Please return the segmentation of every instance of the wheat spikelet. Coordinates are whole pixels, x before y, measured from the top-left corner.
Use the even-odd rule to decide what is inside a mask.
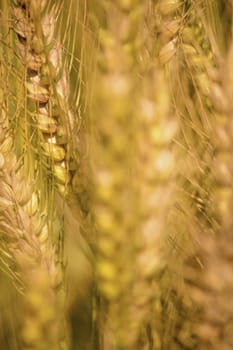
[[[180,40],[179,35],[182,30],[183,26],[183,18],[182,16],[184,12],[184,2],[177,0],[160,0],[156,2],[153,10],[155,19],[155,24],[158,35],[158,43],[159,57],[161,64],[167,64],[177,54],[177,50],[180,44]]]
[[[186,92],[184,79],[181,80],[182,72],[185,64],[186,69],[185,73],[189,80],[189,84],[188,89],[194,89],[197,96],[195,103],[199,103],[203,116],[200,116],[202,125],[210,129],[208,118],[203,110],[212,108],[212,103],[209,97],[210,91],[211,79],[214,74],[216,65],[216,58],[219,54],[217,44],[212,40],[213,36],[209,29],[207,33],[207,26],[202,12],[202,8],[200,4],[195,4],[189,1],[182,2],[176,1],[177,5],[172,11],[164,13],[163,8],[167,4],[163,2],[157,4],[158,11],[161,17],[161,23],[166,20],[171,27],[174,20],[177,22],[176,31],[168,30],[170,37],[166,33],[166,27],[160,26],[158,21],[157,25],[158,39],[163,44],[165,40],[165,46],[159,52],[160,62],[164,64],[170,75],[180,74],[181,84],[184,84],[183,91],[184,98]],[[175,40],[176,44],[173,50],[170,49]],[[215,55],[212,53],[215,49]],[[175,84],[178,83],[176,79]]]

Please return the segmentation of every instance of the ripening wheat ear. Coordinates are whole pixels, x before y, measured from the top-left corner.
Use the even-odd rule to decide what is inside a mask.
[[[74,144],[74,129],[76,125],[75,117],[69,105],[69,77],[66,58],[65,59],[61,42],[57,39],[55,33],[57,28],[56,24],[59,8],[46,2],[26,1],[15,1],[15,6],[13,7],[14,21],[14,29],[18,37],[18,45],[20,55],[26,68],[26,77],[25,86],[27,90],[28,98],[35,104],[35,110],[32,117],[38,130],[39,138],[40,152],[42,159],[45,158],[49,174],[53,176],[56,184],[61,193],[65,194],[70,191],[71,171],[77,170],[77,161],[73,152]]]
[[[184,160],[186,171],[183,171],[187,178],[185,181],[190,183],[190,190],[200,196],[201,200],[206,199],[206,192],[199,187],[201,172],[209,173],[209,155],[211,151],[211,147],[209,142],[212,129],[212,122],[211,113],[214,113],[214,109],[210,95],[210,87],[212,82],[210,74],[214,74],[216,64],[210,40],[204,24],[203,16],[199,15],[201,11],[198,4],[188,1],[183,2],[175,1],[173,6],[169,7],[165,6],[166,2],[161,1],[157,5],[160,20],[156,26],[156,30],[158,34],[158,40],[161,44],[162,48],[159,52],[160,61],[164,68],[169,82],[171,96],[180,119],[181,133],[181,139],[177,142],[180,142],[185,152],[182,156]],[[168,30],[169,36],[166,31],[166,26],[162,26],[164,21],[169,23],[177,20],[179,24],[175,32]],[[173,50],[170,49],[170,43],[175,40],[175,45]]]
[[[97,264],[97,273],[100,291],[108,302],[106,319],[109,329],[105,329],[105,342],[127,349],[136,349],[144,344],[149,346],[153,342],[158,349],[161,344],[161,307],[160,303],[161,291],[158,285],[160,281],[158,276],[166,265],[161,261],[166,238],[166,214],[170,205],[175,163],[172,142],[177,129],[177,123],[171,115],[170,104],[163,74],[155,56],[149,56],[149,62],[144,61],[145,66],[141,66],[139,59],[141,55],[143,37],[140,32],[143,28],[144,6],[134,4],[120,3],[113,4],[106,2],[103,7],[106,21],[105,28],[101,28],[100,37],[99,68],[97,75],[97,89],[94,96],[95,101],[93,113],[95,118],[96,133],[94,157],[96,175],[94,179],[96,190],[94,201],[95,211],[98,228],[97,245],[98,249]],[[119,22],[124,24],[119,32]],[[137,77],[143,75],[142,81]]]
[[[223,70],[219,68],[224,61],[219,48],[211,42],[211,32],[206,31],[205,18],[198,5],[194,4],[187,13],[185,26],[181,34],[183,41],[180,50],[187,70],[178,76],[183,77],[181,82],[182,88],[175,96],[175,101],[178,111],[182,111],[180,101],[188,107],[183,110],[184,119],[189,121],[184,130],[184,135],[189,143],[190,139],[188,131],[192,125],[194,133],[193,150],[196,154],[196,174],[192,173],[187,178],[195,187],[182,186],[190,197],[189,208],[185,208],[186,203],[182,198],[182,210],[186,209],[186,223],[194,207],[192,220],[196,225],[196,230],[193,230],[193,222],[187,230],[192,238],[187,246],[183,241],[182,246],[185,250],[183,269],[184,280],[183,299],[188,295],[190,299],[185,301],[191,306],[183,308],[189,310],[177,326],[176,333],[176,339],[181,344],[203,348],[223,348],[223,338],[228,339],[224,342],[227,349],[232,347],[228,332],[224,328],[219,315],[225,314],[225,319],[229,320],[228,325],[232,327],[230,319],[232,312],[231,307],[228,316],[224,310],[226,306],[220,296],[221,292],[230,295],[232,286],[230,281],[232,277],[231,269],[227,263],[227,259],[232,255],[231,249],[223,248],[229,238],[228,231],[232,221],[230,217],[231,187],[232,176],[231,167],[231,136],[229,132],[229,106],[222,86],[221,77]],[[226,275],[221,279],[219,270],[226,271]],[[211,305],[215,305],[217,312],[213,314]],[[190,119],[186,118],[192,113],[193,126]],[[201,144],[202,154],[198,149]],[[198,142],[197,149],[194,145]],[[230,69],[226,75],[230,75]],[[186,168],[183,172],[187,174]],[[224,224],[219,232],[220,226]],[[179,311],[182,312],[183,305]]]
[[[172,74],[177,75],[181,71],[185,69],[184,75],[187,75],[191,85],[192,84],[196,94],[196,103],[200,104],[200,109],[210,108],[211,103],[208,98],[210,90],[211,78],[209,75],[215,67],[215,64],[212,44],[210,40],[210,32],[207,31],[202,12],[202,8],[199,4],[195,4],[191,1],[182,2],[178,0],[173,2],[173,6],[169,7],[164,1],[158,2],[156,9],[157,10],[159,19],[155,18],[156,30],[161,48],[159,54],[161,64],[165,65],[165,69]],[[209,127],[205,116],[200,116],[203,126]],[[185,99],[185,87],[181,99]],[[216,45],[214,46],[216,56],[218,54]],[[177,78],[175,84],[179,83]],[[166,2],[171,5],[169,0]],[[167,23],[164,27],[164,22]],[[175,22],[176,26],[172,23]]]
[[[89,205],[88,183],[86,171],[88,166],[80,164],[79,154],[85,149],[84,142],[79,135],[77,112],[71,107],[70,88],[73,87],[73,103],[77,94],[76,109],[80,109],[79,99],[82,99],[80,84],[76,82],[71,85],[69,64],[71,64],[73,57],[69,58],[62,45],[60,29],[56,21],[65,21],[66,26],[70,26],[71,22],[66,23],[65,16],[59,15],[61,11],[61,4],[56,6],[50,3],[38,3],[33,1],[21,2],[16,1],[17,5],[13,9],[14,19],[13,28],[17,35],[19,51],[21,62],[26,70],[25,74],[26,78],[24,84],[27,91],[27,101],[28,115],[22,117],[31,123],[30,133],[35,152],[35,158],[45,180],[52,189],[51,197],[54,195],[54,187],[58,190],[78,218],[81,230],[85,237],[92,239],[91,235]],[[75,45],[75,37],[70,39],[70,46]],[[50,205],[56,205],[52,198],[50,198],[53,203]],[[79,71],[83,69],[80,62]],[[80,20],[79,15],[74,21]],[[76,80],[80,79],[78,72]],[[79,3],[74,9],[79,8]]]
[[[0,203],[0,226],[1,248],[1,259],[8,268],[15,283],[22,293],[23,315],[21,315],[21,348],[29,349],[44,349],[48,347],[58,349],[64,338],[63,329],[63,314],[60,295],[64,292],[61,287],[62,281],[62,269],[53,244],[54,237],[61,235],[61,228],[56,225],[57,219],[53,209],[48,205],[47,186],[43,181],[38,185],[37,176],[40,168],[34,169],[35,163],[31,157],[32,163],[28,165],[32,170],[28,172],[27,159],[24,154],[20,153],[18,147],[18,141],[21,137],[20,132],[15,139],[12,125],[16,124],[15,120],[17,104],[22,102],[22,96],[18,81],[17,66],[14,55],[14,46],[7,45],[7,35],[1,37],[3,45],[0,52],[1,85],[0,136],[1,141],[0,150],[1,167],[0,172]],[[17,78],[12,85],[12,76]],[[23,136],[24,145],[28,146]],[[18,159],[16,155],[21,155]],[[59,318],[56,313],[59,312]]]
[[[211,141],[216,111],[211,94],[211,89],[214,83],[212,78],[217,70],[217,64],[219,56],[219,52],[212,43],[205,24],[205,17],[200,15],[200,8],[195,3],[190,3],[190,7],[186,14],[183,29],[180,34],[181,44],[179,50],[179,58],[176,71],[172,70],[169,78],[172,83],[172,92],[177,110],[180,117],[182,132],[183,146],[186,150],[185,159],[185,165],[186,183],[189,183],[186,192],[191,198],[189,203],[195,203],[195,210],[197,214],[204,222],[214,226],[215,222],[210,218],[212,213],[210,200],[208,194],[211,182],[210,167],[212,148]]]
[[[77,169],[77,148],[78,142],[76,138],[77,132],[76,117],[70,107],[70,83],[68,66],[70,62],[64,52],[59,27],[56,20],[66,21],[61,14],[59,18],[61,8],[58,1],[57,6],[50,2],[24,1],[15,1],[15,5],[12,10],[14,19],[13,26],[16,36],[21,63],[25,68],[25,76],[24,85],[26,89],[27,106],[24,118],[27,123],[31,122],[30,133],[35,151],[34,155],[36,168],[44,183],[46,202],[48,212],[52,212],[51,208],[57,207],[64,221],[64,229],[60,236],[56,237],[56,246],[63,248],[63,242],[66,241],[66,247],[73,258],[70,257],[68,270],[66,276],[71,290],[66,301],[66,305],[74,307],[75,303],[88,302],[90,288],[92,277],[89,271],[92,267],[85,254],[83,246],[80,246],[79,232],[80,228],[80,210],[77,204],[76,194],[82,199],[80,193],[80,182],[87,179],[80,179]],[[66,202],[60,205],[60,199],[57,199],[55,188],[65,197]],[[81,278],[88,280],[84,286],[80,284]],[[67,203],[72,207],[73,216],[67,207]],[[59,253],[63,254],[63,249],[59,249]],[[84,266],[89,269],[86,273]],[[75,41],[76,37],[69,39]],[[83,262],[77,261],[78,257]],[[39,186],[43,186],[41,180]],[[69,309],[70,313],[75,311]],[[85,208],[86,203],[82,203]],[[75,20],[79,19],[74,16]],[[85,320],[89,317],[85,316]]]
[[[218,72],[215,77],[215,81],[212,87],[212,93],[213,103],[215,103],[216,115],[212,142],[214,150],[214,155],[212,165],[212,171],[214,179],[213,194],[213,200],[216,218],[221,228],[228,230],[232,223],[231,215],[232,189],[232,168],[231,164],[232,160],[232,120],[231,122],[232,114],[231,102],[232,96],[232,83],[231,62],[233,55],[232,45],[228,51],[227,55],[223,59],[220,65]]]
[[[58,295],[57,288],[62,284],[62,272],[59,268],[53,246],[49,237],[50,230],[48,221],[46,216],[40,209],[40,192],[33,189],[33,185],[28,185],[27,179],[23,172],[23,168],[18,166],[16,157],[14,153],[12,136],[7,130],[7,125],[6,110],[1,106],[0,126],[1,134],[0,159],[1,159],[0,178],[1,185],[0,188],[1,203],[0,208],[0,223],[1,241],[6,243],[4,247],[7,255],[14,262],[14,266],[17,270],[23,290],[24,296],[24,314],[22,318],[22,334],[23,348],[28,349],[47,349],[48,345],[52,349],[59,349],[60,336],[62,338],[60,318],[63,316],[57,316],[57,310],[61,310],[57,296]]]
[[[211,188],[214,184],[212,169],[213,142],[212,143],[217,114],[224,103],[224,99],[215,80],[220,51],[212,36],[211,28],[208,28],[206,21],[206,9],[203,2],[184,1],[183,6],[176,7],[175,12],[170,12],[173,16],[173,20],[182,19],[182,24],[175,40],[174,51],[171,50],[171,45],[164,46],[160,52],[160,60],[164,65],[168,78],[171,83],[171,90],[173,101],[180,119],[181,132],[177,142],[184,150],[183,155],[179,157],[184,159],[184,165],[181,169],[181,173],[178,190],[174,221],[175,228],[171,251],[176,257],[180,264],[174,262],[179,274],[176,282],[171,284],[178,295],[174,305],[177,310],[177,319],[174,323],[174,338],[171,346],[175,349],[180,346],[195,347],[204,347],[205,341],[197,336],[195,318],[199,320],[200,326],[204,330],[205,322],[201,323],[202,312],[198,305],[196,292],[200,281],[199,276],[203,275],[203,283],[206,275],[206,265],[205,254],[199,244],[199,240],[205,245],[211,240],[210,233],[215,234],[218,225],[214,212],[214,203],[212,199]],[[158,36],[162,37],[163,25]],[[184,280],[183,287],[177,281]],[[189,291],[188,286],[194,290],[193,294]],[[179,221],[175,221],[178,215]]]
[[[136,154],[137,145],[136,143],[138,123],[136,110],[138,93],[137,68],[138,53],[137,48],[141,45],[138,34],[142,24],[144,6],[138,1],[119,1],[114,2],[110,1],[101,1],[101,8],[104,20],[100,30],[100,48],[98,54],[98,69],[95,80],[93,111],[94,125],[96,129],[93,151],[95,193],[94,198],[94,209],[97,225],[97,246],[98,250],[97,263],[97,273],[100,291],[107,301],[107,312],[104,334],[105,347],[109,341],[112,347],[132,348],[135,341],[135,332],[134,311],[131,307],[132,288],[135,270],[134,261],[134,238],[137,234],[138,212],[136,176],[137,169]]]
[[[158,55],[158,43],[151,34],[151,25],[154,21],[153,4],[148,1],[145,14],[144,34],[139,38],[143,43],[138,51],[141,60],[138,64],[139,81],[137,87],[137,97],[135,101],[136,109],[133,116],[135,120],[135,150],[137,154],[137,160],[135,164],[135,173],[137,180],[137,220],[135,217],[134,244],[135,254],[133,255],[135,270],[132,291],[131,311],[134,315],[133,327],[131,331],[135,349],[153,346],[158,350],[170,342],[169,326],[173,327],[174,320],[166,312],[163,299],[166,298],[167,288],[164,276],[168,275],[167,256],[167,241],[169,233],[168,219],[174,199],[174,187],[176,179],[176,148],[173,142],[178,130],[178,120],[174,117],[164,72],[160,67]],[[166,316],[166,326],[161,320]]]
[[[222,63],[220,66],[218,80],[216,76],[218,88],[224,98],[224,111],[222,104],[215,122],[212,142],[214,150],[212,171],[213,171],[214,182],[212,188],[213,203],[215,208],[215,215],[218,222],[218,226],[214,236],[203,235],[202,232],[198,235],[198,245],[195,253],[199,258],[202,263],[200,267],[191,265],[186,273],[186,277],[185,292],[189,294],[196,306],[196,311],[193,319],[192,328],[197,337],[201,348],[220,349],[231,349],[233,345],[232,331],[233,327],[232,317],[233,313],[232,305],[227,302],[231,298],[233,287],[233,283],[232,258],[233,254],[232,243],[232,205],[233,201],[232,190],[232,180],[233,176],[232,165],[232,147],[233,143],[232,124],[232,63],[233,51],[231,47]]]
[[[151,337],[158,348],[169,341],[169,336],[164,339],[163,333],[163,329],[168,329],[168,325],[170,321],[168,313],[167,318],[167,326],[162,325],[162,319],[164,312],[161,303],[164,296],[163,276],[168,267],[166,263],[167,243],[169,227],[168,220],[174,199],[174,187],[176,176],[175,164],[177,165],[176,153],[173,141],[178,129],[178,124],[172,113],[167,86],[164,77],[164,73],[157,64],[153,66],[143,74],[142,89],[139,99],[138,118],[140,122],[140,127],[138,131],[139,155],[139,168],[144,170],[137,176],[140,183],[140,214],[138,244],[138,248],[136,256],[136,265],[137,273],[134,288],[136,309],[135,314],[135,322],[138,322],[138,330],[146,327],[146,324],[150,324]]]
[[[203,8],[204,2],[200,2],[184,1],[183,7],[179,7],[173,14],[173,20],[181,17],[182,22],[177,41],[180,45],[176,45],[176,54],[169,58],[164,65],[170,84],[171,94],[178,114],[180,118],[181,132],[181,137],[178,142],[184,150],[182,157],[184,160],[184,168],[182,172],[182,176],[185,182],[183,186],[184,201],[188,201],[192,207],[195,203],[195,215],[197,214],[204,222],[210,224],[209,227],[213,226],[217,223],[211,219],[212,212],[209,191],[212,179],[210,173],[211,155],[213,149],[210,141],[212,137],[213,129],[216,114],[217,95],[214,103],[211,91],[214,91],[213,87],[215,86],[216,96],[219,91],[214,83],[214,76],[217,70],[217,64],[220,57],[220,51],[217,44],[213,38],[214,29],[207,25],[206,12]],[[163,30],[162,26],[159,35],[162,36]]]

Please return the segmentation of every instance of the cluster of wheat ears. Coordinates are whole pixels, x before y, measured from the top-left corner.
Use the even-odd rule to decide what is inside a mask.
[[[233,106],[233,0],[0,0],[0,350],[233,350]]]

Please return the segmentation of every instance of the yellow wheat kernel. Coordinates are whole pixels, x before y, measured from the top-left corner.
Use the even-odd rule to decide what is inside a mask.
[[[57,121],[53,118],[47,116],[43,114],[39,114],[35,117],[37,117],[37,125],[39,129],[43,132],[48,133],[55,133],[57,129]]]
[[[155,172],[154,175],[155,180],[158,176],[158,180],[161,181],[165,181],[170,178],[172,173],[173,173],[175,164],[174,161],[174,156],[171,151],[167,150],[163,150],[157,154],[154,160],[152,170],[153,168]]]
[[[176,38],[172,40],[164,46],[163,47],[160,52],[159,54],[159,58],[161,63],[164,64],[168,63],[175,54],[177,50],[176,45]]]
[[[42,229],[42,230],[38,238],[39,242],[42,244],[44,244],[48,239],[48,227],[46,224]]]
[[[2,169],[4,167],[5,161],[4,157],[2,153],[0,153],[0,169]]]
[[[67,183],[69,178],[68,176],[67,169],[62,166],[59,164],[60,165],[55,164],[54,167],[54,174],[58,181],[63,184]]]
[[[97,263],[97,268],[98,272],[101,277],[102,278],[108,281],[112,281],[111,280],[115,281],[117,277],[117,272],[116,267],[114,261],[105,259],[99,259]]]
[[[156,125],[150,128],[149,133],[149,138],[154,145],[157,146],[161,146],[159,147],[165,146],[170,143],[174,136],[175,136],[177,129],[177,125],[176,121],[171,121],[166,121],[164,124],[160,125]]]
[[[25,82],[25,85],[29,93],[29,96],[36,101],[44,103],[48,102],[49,98],[49,94],[48,90],[40,85],[36,82],[27,82],[29,81]]]
[[[178,10],[182,3],[180,0],[162,0],[159,4],[159,10],[161,14],[165,16],[173,13],[177,10]]]
[[[232,191],[230,187],[220,187],[215,190],[215,192],[214,197],[218,212],[221,218],[225,218],[228,214],[229,216],[229,206],[232,196]]]
[[[161,31],[162,41],[165,42],[169,41],[173,36],[177,34],[181,27],[181,23],[180,19],[176,19],[178,20],[174,20],[163,23],[163,28],[162,26]]]
[[[42,142],[44,143],[41,143],[42,148],[45,152],[45,155],[52,158],[55,161],[60,161],[64,160],[65,156],[65,152],[64,148],[54,143],[48,143]]]
[[[13,139],[11,137],[7,137],[0,145],[0,151],[3,153],[7,153],[12,149],[13,145]]]
[[[33,217],[36,212],[37,212],[39,204],[38,200],[38,196],[34,191],[31,196],[30,202],[29,200],[24,206],[24,211],[28,213],[27,214],[31,217],[32,215]]]
[[[117,5],[122,8],[122,10],[128,11],[133,9],[135,6],[135,5],[139,3],[139,0],[116,0]]]

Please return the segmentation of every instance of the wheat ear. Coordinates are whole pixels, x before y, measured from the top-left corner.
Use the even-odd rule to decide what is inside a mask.
[[[15,270],[17,278],[13,277],[18,288],[23,294],[24,314],[22,318],[22,347],[26,349],[47,349],[48,345],[57,350],[62,339],[61,324],[64,321],[57,317],[56,311],[62,309],[58,295],[58,290],[62,282],[62,270],[57,258],[52,242],[52,234],[57,234],[56,229],[51,222],[56,220],[54,216],[48,216],[44,204],[43,186],[38,190],[35,185],[23,162],[23,158],[17,160],[15,144],[9,122],[10,110],[8,102],[9,95],[1,92],[7,92],[6,73],[1,61],[1,80],[0,141],[0,231],[1,241],[4,245],[1,251],[1,258],[8,262],[10,271]],[[62,310],[60,316],[62,319]]]
[[[218,288],[220,284],[220,276],[217,266],[210,261],[216,261],[222,269],[227,269],[227,253],[225,248],[221,253],[216,251],[219,244],[222,248],[228,235],[226,226],[223,226],[219,237],[219,222],[229,223],[229,202],[231,195],[230,185],[231,178],[229,145],[231,140],[226,130],[228,119],[226,115],[227,103],[217,72],[218,58],[221,63],[220,50],[215,46],[211,46],[211,36],[205,33],[203,18],[199,16],[198,5],[193,4],[187,17],[187,26],[183,31],[183,44],[181,48],[184,54],[184,60],[189,68],[187,82],[196,89],[192,97],[201,110],[194,114],[202,118],[199,125],[205,133],[203,140],[206,140],[203,144],[209,164],[204,163],[205,156],[197,152],[199,163],[204,165],[202,169],[203,175],[199,174],[198,189],[191,202],[192,207],[194,198],[198,206],[194,212],[193,220],[197,221],[197,227],[192,236],[190,247],[186,251],[187,258],[184,259],[183,271],[184,275],[184,296],[189,295],[188,306],[189,311],[183,321],[185,326],[179,325],[180,330],[177,339],[181,344],[203,348],[214,348],[214,343],[218,344],[216,348],[223,346],[220,334],[223,326],[217,316],[211,313],[212,303],[216,303],[219,314],[223,313],[224,302],[221,303]],[[229,281],[231,274],[230,270],[222,281],[226,294],[230,293],[231,285]],[[184,89],[184,96],[188,102],[188,96]],[[208,193],[208,197],[201,197],[204,192]],[[217,206],[217,215],[213,207]],[[214,191],[214,200],[211,198]],[[187,333],[184,328],[189,329]],[[214,155],[214,161],[211,160]]]
[[[142,86],[144,86],[139,102],[141,106],[140,111],[139,151],[140,167],[144,169],[139,176],[141,209],[139,242],[136,261],[137,271],[137,278],[135,281],[135,294],[136,304],[138,299],[138,307],[136,319],[140,320],[139,324],[139,330],[146,326],[146,322],[151,321],[151,336],[154,342],[159,349],[165,341],[162,336],[163,328],[162,319],[164,311],[161,302],[165,291],[163,284],[163,276],[168,267],[166,263],[167,245],[170,212],[174,201],[174,186],[176,177],[175,162],[177,156],[173,143],[178,127],[177,121],[172,114],[168,91],[164,77],[164,72],[159,69],[159,65],[151,68],[143,74]]]
[[[68,193],[71,179],[71,171],[77,170],[77,163],[73,153],[75,120],[74,115],[69,105],[69,77],[67,65],[61,43],[55,34],[57,15],[58,10],[55,5],[50,7],[45,2],[27,1],[16,1],[13,11],[15,21],[13,27],[19,39],[18,43],[19,51],[27,71],[27,77],[25,84],[28,93],[28,97],[35,105],[35,110],[33,117],[35,121],[35,125],[38,129],[41,154],[47,159],[47,166],[55,180],[58,188],[63,194]]]
[[[189,269],[186,273],[187,283],[185,292],[189,294],[195,304],[197,311],[194,315],[193,322],[193,331],[199,339],[200,348],[220,349],[219,348],[231,349],[233,344],[232,337],[233,321],[232,323],[233,308],[227,302],[232,294],[233,285],[232,281],[233,277],[233,273],[231,263],[233,254],[232,243],[232,176],[232,119],[232,109],[231,105],[232,97],[232,75],[231,70],[233,50],[231,46],[219,69],[219,75],[214,84],[218,84],[218,89],[225,98],[224,107],[224,112],[221,104],[218,116],[215,121],[215,125],[212,142],[214,149],[214,153],[212,170],[215,182],[213,184],[212,192],[216,218],[219,223],[214,236],[208,236],[201,233],[198,236],[198,243],[195,253],[202,265],[193,264],[189,265]]]
[[[18,169],[16,158],[12,150],[13,141],[11,135],[7,133],[1,122],[1,138],[3,141],[0,148],[1,162],[1,218],[0,227],[2,240],[7,241],[8,254],[17,266],[20,273],[20,278],[23,283],[25,296],[24,300],[26,313],[23,318],[24,322],[22,333],[25,348],[44,349],[50,344],[52,348],[57,348],[59,343],[59,323],[56,312],[57,312],[58,302],[56,289],[61,283],[61,270],[60,273],[57,265],[54,251],[49,238],[49,229],[45,214],[40,214],[38,207],[38,193],[33,191],[33,186],[29,186]]]
[[[199,253],[201,249],[198,243],[200,233],[207,242],[210,237],[210,232],[213,233],[218,225],[215,219],[210,189],[213,184],[213,180],[210,168],[212,162],[211,157],[213,150],[212,139],[214,127],[215,117],[218,112],[216,108],[217,102],[212,101],[211,88],[214,84],[213,77],[216,73],[217,59],[220,54],[211,38],[211,31],[207,31],[202,2],[197,3],[190,1],[184,1],[182,6],[176,11],[175,16],[182,19],[181,26],[179,30],[174,53],[169,56],[166,51],[169,46],[164,46],[159,54],[161,63],[165,63],[168,79],[176,81],[172,87],[172,93],[177,112],[180,116],[180,123],[182,132],[178,141],[186,152],[179,158],[184,160],[184,165],[181,169],[181,182],[179,182],[179,193],[177,194],[176,215],[179,215],[179,222],[175,224],[174,236],[172,242],[173,252],[177,246],[175,254],[179,263],[175,262],[175,269],[179,271],[177,282],[173,285],[177,295],[173,307],[176,318],[174,325],[172,346],[175,349],[183,346],[188,348],[204,346],[204,342],[197,335],[195,318],[201,317],[202,312],[196,309],[198,304],[192,294],[186,290],[187,286],[194,285],[199,283],[198,275],[205,265],[205,256]],[[219,86],[214,85],[217,95]],[[181,288],[183,277],[185,289]],[[225,101],[219,97],[220,104]],[[184,316],[180,317],[178,309]],[[184,249],[184,254],[179,248]],[[163,31],[161,26],[161,36]]]
[[[186,184],[183,189],[186,197],[185,202],[187,199],[192,207],[195,202],[195,215],[199,215],[201,225],[211,224],[213,231],[216,222],[211,219],[212,213],[209,189],[211,185],[212,179],[210,167],[213,148],[211,142],[215,117],[218,112],[216,108],[219,92],[218,86],[214,82],[214,76],[217,70],[217,64],[220,54],[215,42],[212,40],[211,29],[207,28],[206,19],[202,12],[201,2],[197,4],[193,2],[187,1],[184,3],[186,11],[176,14],[183,17],[182,27],[179,33],[179,46],[176,52],[176,59],[171,59],[165,66],[168,78],[171,83],[171,93],[178,113],[180,117],[181,127],[183,135],[179,141],[185,152],[183,155],[185,169],[182,175]],[[219,96],[219,103],[224,104],[224,100]],[[216,96],[214,100],[212,91],[215,91]]]
[[[167,291],[164,282],[164,277],[167,273],[168,267],[166,261],[168,230],[168,218],[172,208],[174,185],[176,176],[175,171],[175,162],[176,154],[173,141],[178,129],[178,121],[174,118],[167,84],[163,71],[160,66],[157,51],[157,42],[151,34],[151,30],[154,23],[154,3],[148,0],[144,14],[144,30],[141,28],[143,34],[141,38],[143,44],[140,46],[138,68],[140,78],[137,90],[136,110],[134,117],[138,124],[135,129],[137,158],[135,171],[137,175],[136,185],[138,190],[137,195],[138,204],[137,223],[135,217],[135,255],[130,259],[134,259],[135,270],[132,289],[131,313],[134,314],[132,330],[133,348],[137,349],[141,347],[154,347],[159,350],[165,343],[165,339],[169,342],[170,336],[164,335],[169,328],[170,322],[169,318],[164,326],[162,320],[166,311],[162,304],[162,300]]]
[[[125,1],[119,0],[114,3],[110,1],[101,1],[101,10],[105,19],[100,30],[100,49],[98,55],[98,68],[94,93],[94,105],[93,114],[95,131],[95,140],[93,152],[95,193],[94,200],[94,208],[97,227],[97,244],[98,250],[97,263],[97,273],[100,291],[107,301],[107,316],[104,335],[105,347],[109,341],[112,346],[127,349],[133,346],[135,334],[131,306],[131,295],[134,271],[134,249],[133,238],[137,230],[137,193],[135,173],[137,116],[136,111],[137,90],[138,84],[136,77],[138,56],[137,50],[140,43],[138,33],[142,23],[143,13],[143,7],[139,1]]]

